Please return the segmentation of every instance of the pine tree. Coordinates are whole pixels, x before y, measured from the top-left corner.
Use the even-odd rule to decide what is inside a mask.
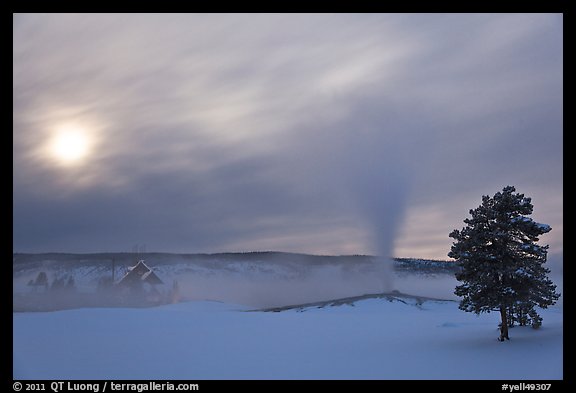
[[[456,287],[455,294],[462,297],[459,308],[464,311],[479,314],[484,312],[499,311],[501,317],[499,341],[509,340],[507,328],[517,322],[521,325],[531,324],[535,329],[541,325],[542,319],[536,311],[535,307],[546,308],[556,302],[560,295],[555,292],[556,287],[546,275],[551,271],[542,265],[546,262],[548,246],[541,246],[536,243],[541,235],[551,231],[551,226],[537,223],[527,216],[532,215],[533,207],[530,198],[518,193],[513,186],[507,186],[493,197],[483,196],[481,205],[477,208],[469,211],[471,217],[464,220],[466,226],[461,231],[455,230],[448,235],[455,240],[448,255],[457,260],[462,270],[455,275],[462,284]]]

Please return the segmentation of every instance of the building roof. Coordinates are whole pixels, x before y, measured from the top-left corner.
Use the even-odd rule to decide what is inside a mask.
[[[144,260],[140,260],[136,265],[128,269],[129,270],[124,277],[120,280],[118,284],[125,284],[130,285],[139,282],[145,282],[151,285],[163,284],[162,280],[153,272],[151,268],[147,266],[144,262]]]

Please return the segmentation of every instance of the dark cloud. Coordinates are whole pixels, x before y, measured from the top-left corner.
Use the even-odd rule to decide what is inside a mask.
[[[534,199],[535,218],[554,227],[546,239],[553,252],[562,252],[562,18],[558,15],[435,15],[342,14],[334,15],[131,15],[25,14],[14,18],[14,251],[73,251],[124,250],[145,242],[149,249],[181,252],[270,249],[323,253],[373,253],[444,258],[450,244],[447,233],[460,226],[469,209],[479,205],[481,194],[493,194],[509,183]],[[93,136],[94,147],[86,161],[75,167],[61,168],[46,155],[46,142],[57,125],[70,122],[84,126]]]

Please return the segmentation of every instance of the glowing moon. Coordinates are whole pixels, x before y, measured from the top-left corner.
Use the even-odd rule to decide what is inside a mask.
[[[50,151],[53,157],[63,164],[71,165],[80,163],[85,159],[89,152],[90,148],[90,139],[86,131],[81,128],[65,128],[57,131],[53,137],[50,144]]]

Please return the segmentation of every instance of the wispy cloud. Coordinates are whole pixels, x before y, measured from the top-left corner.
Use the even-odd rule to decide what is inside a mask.
[[[291,15],[55,14],[23,14],[14,16],[14,250],[123,250],[135,243],[148,243],[151,250],[202,251],[233,249],[271,249],[331,253],[392,252],[398,228],[415,228],[396,240],[396,249],[414,256],[444,257],[447,241],[420,241],[419,226],[433,229],[433,217],[444,216],[442,224],[457,227],[482,194],[493,193],[510,183],[528,195],[562,194],[562,15],[406,15],[384,14]],[[95,147],[85,165],[66,170],[50,165],[43,147],[56,126],[71,122],[82,124],[93,133]],[[561,228],[562,200],[542,198],[542,221]],[[561,229],[547,236],[561,249]],[[463,210],[454,208],[457,200],[474,202]]]

